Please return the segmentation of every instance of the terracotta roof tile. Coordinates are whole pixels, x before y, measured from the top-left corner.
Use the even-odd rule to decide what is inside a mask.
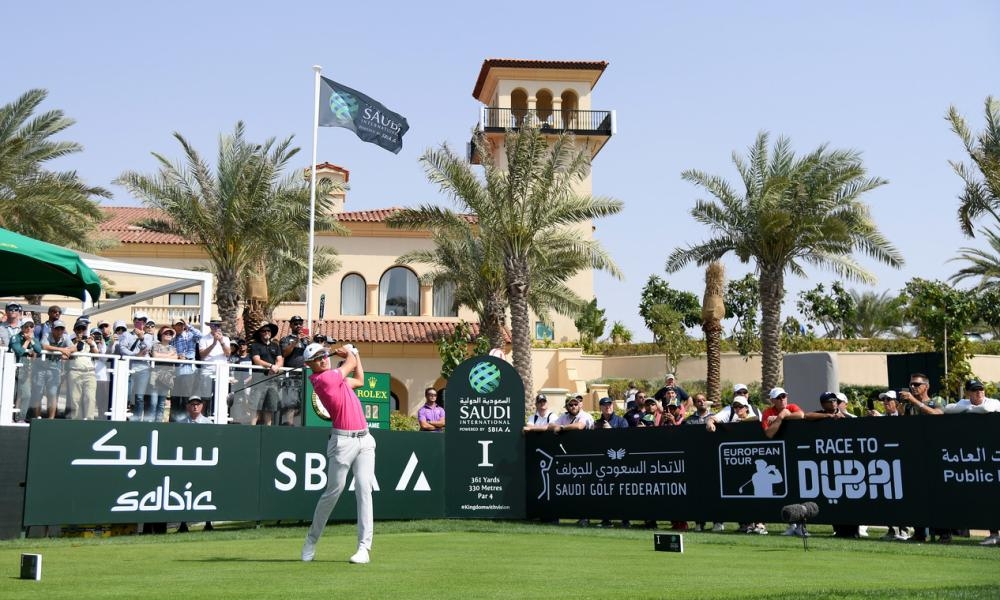
[[[100,225],[100,231],[109,234],[121,243],[193,245],[197,243],[181,236],[151,231],[135,224],[145,220],[164,218],[163,213],[156,209],[141,207],[103,207],[107,220]],[[339,213],[336,216],[339,222],[370,223],[381,223],[401,209],[397,206],[384,209],[377,209]],[[466,215],[466,219],[471,223],[476,223],[476,218],[472,215]]]
[[[312,333],[330,336],[342,343],[350,342],[387,343],[420,343],[431,344],[444,335],[451,335],[458,323],[452,320],[441,321],[428,318],[415,320],[404,319],[343,319],[318,321],[314,324]],[[287,335],[291,328],[286,320],[278,320],[274,322],[279,328],[279,336]],[[478,335],[480,328],[478,323],[469,323],[473,335]],[[509,332],[504,330],[505,343],[511,342]]]
[[[165,219],[164,213],[156,209],[141,207],[102,207],[107,219],[100,225],[99,231],[110,234],[121,243],[192,245],[196,243],[178,235],[150,231],[136,224],[141,221],[155,219]]]
[[[482,67],[472,94],[474,98],[478,99],[490,68],[526,68],[580,70],[598,70],[602,72],[606,69],[609,63],[605,61],[572,61],[517,59],[509,59],[496,58],[484,60]]]

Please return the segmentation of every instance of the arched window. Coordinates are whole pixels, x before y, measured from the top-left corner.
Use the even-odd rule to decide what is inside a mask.
[[[513,118],[513,122],[504,126],[517,128],[521,125],[527,113],[528,102],[527,101],[527,92],[521,88],[517,88],[511,92],[511,113]]]
[[[561,101],[562,121],[566,129],[576,129],[578,125],[579,107],[578,95],[572,90],[565,90],[561,95]]]
[[[537,92],[536,97],[536,115],[542,128],[546,125],[553,126],[553,95],[548,89],[542,89]]]
[[[341,288],[341,307],[340,314],[346,316],[361,316],[366,314],[366,283],[364,278],[360,275],[353,273],[345,276],[342,281]]]
[[[447,281],[439,284],[435,284],[433,289],[432,312],[433,316],[438,317],[458,317],[458,312],[455,303],[455,284]]]
[[[417,276],[410,270],[404,267],[393,267],[386,271],[381,278],[379,284],[379,296],[380,314],[387,316],[419,316],[420,312],[419,291],[419,284]]]

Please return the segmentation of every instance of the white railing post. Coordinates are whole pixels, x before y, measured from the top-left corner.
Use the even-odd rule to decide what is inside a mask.
[[[215,413],[213,417],[213,422],[217,424],[229,424],[229,415],[228,398],[230,386],[230,363],[221,361],[214,364],[215,372],[214,392],[215,402]]]
[[[111,394],[112,398],[111,409],[111,421],[126,421],[128,416],[128,395],[131,364],[131,360],[126,358],[119,357],[115,357],[114,365],[111,370],[112,374],[112,381]]]
[[[0,397],[0,425],[13,425],[15,422],[15,417],[14,399],[16,388],[16,375],[17,369],[16,356],[11,352],[3,352],[0,356]],[[24,404],[23,398],[21,403]]]

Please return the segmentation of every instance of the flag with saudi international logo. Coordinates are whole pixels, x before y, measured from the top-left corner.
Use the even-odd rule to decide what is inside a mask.
[[[376,144],[388,150],[398,154],[402,147],[402,137],[408,130],[408,124],[405,118],[364,94],[321,76],[319,115],[319,126],[341,127],[353,130],[361,140]]]

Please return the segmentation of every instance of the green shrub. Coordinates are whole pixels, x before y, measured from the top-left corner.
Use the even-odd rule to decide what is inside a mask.
[[[397,410],[390,413],[390,430],[395,431],[419,431],[419,426],[418,419],[414,416],[405,414]]]

